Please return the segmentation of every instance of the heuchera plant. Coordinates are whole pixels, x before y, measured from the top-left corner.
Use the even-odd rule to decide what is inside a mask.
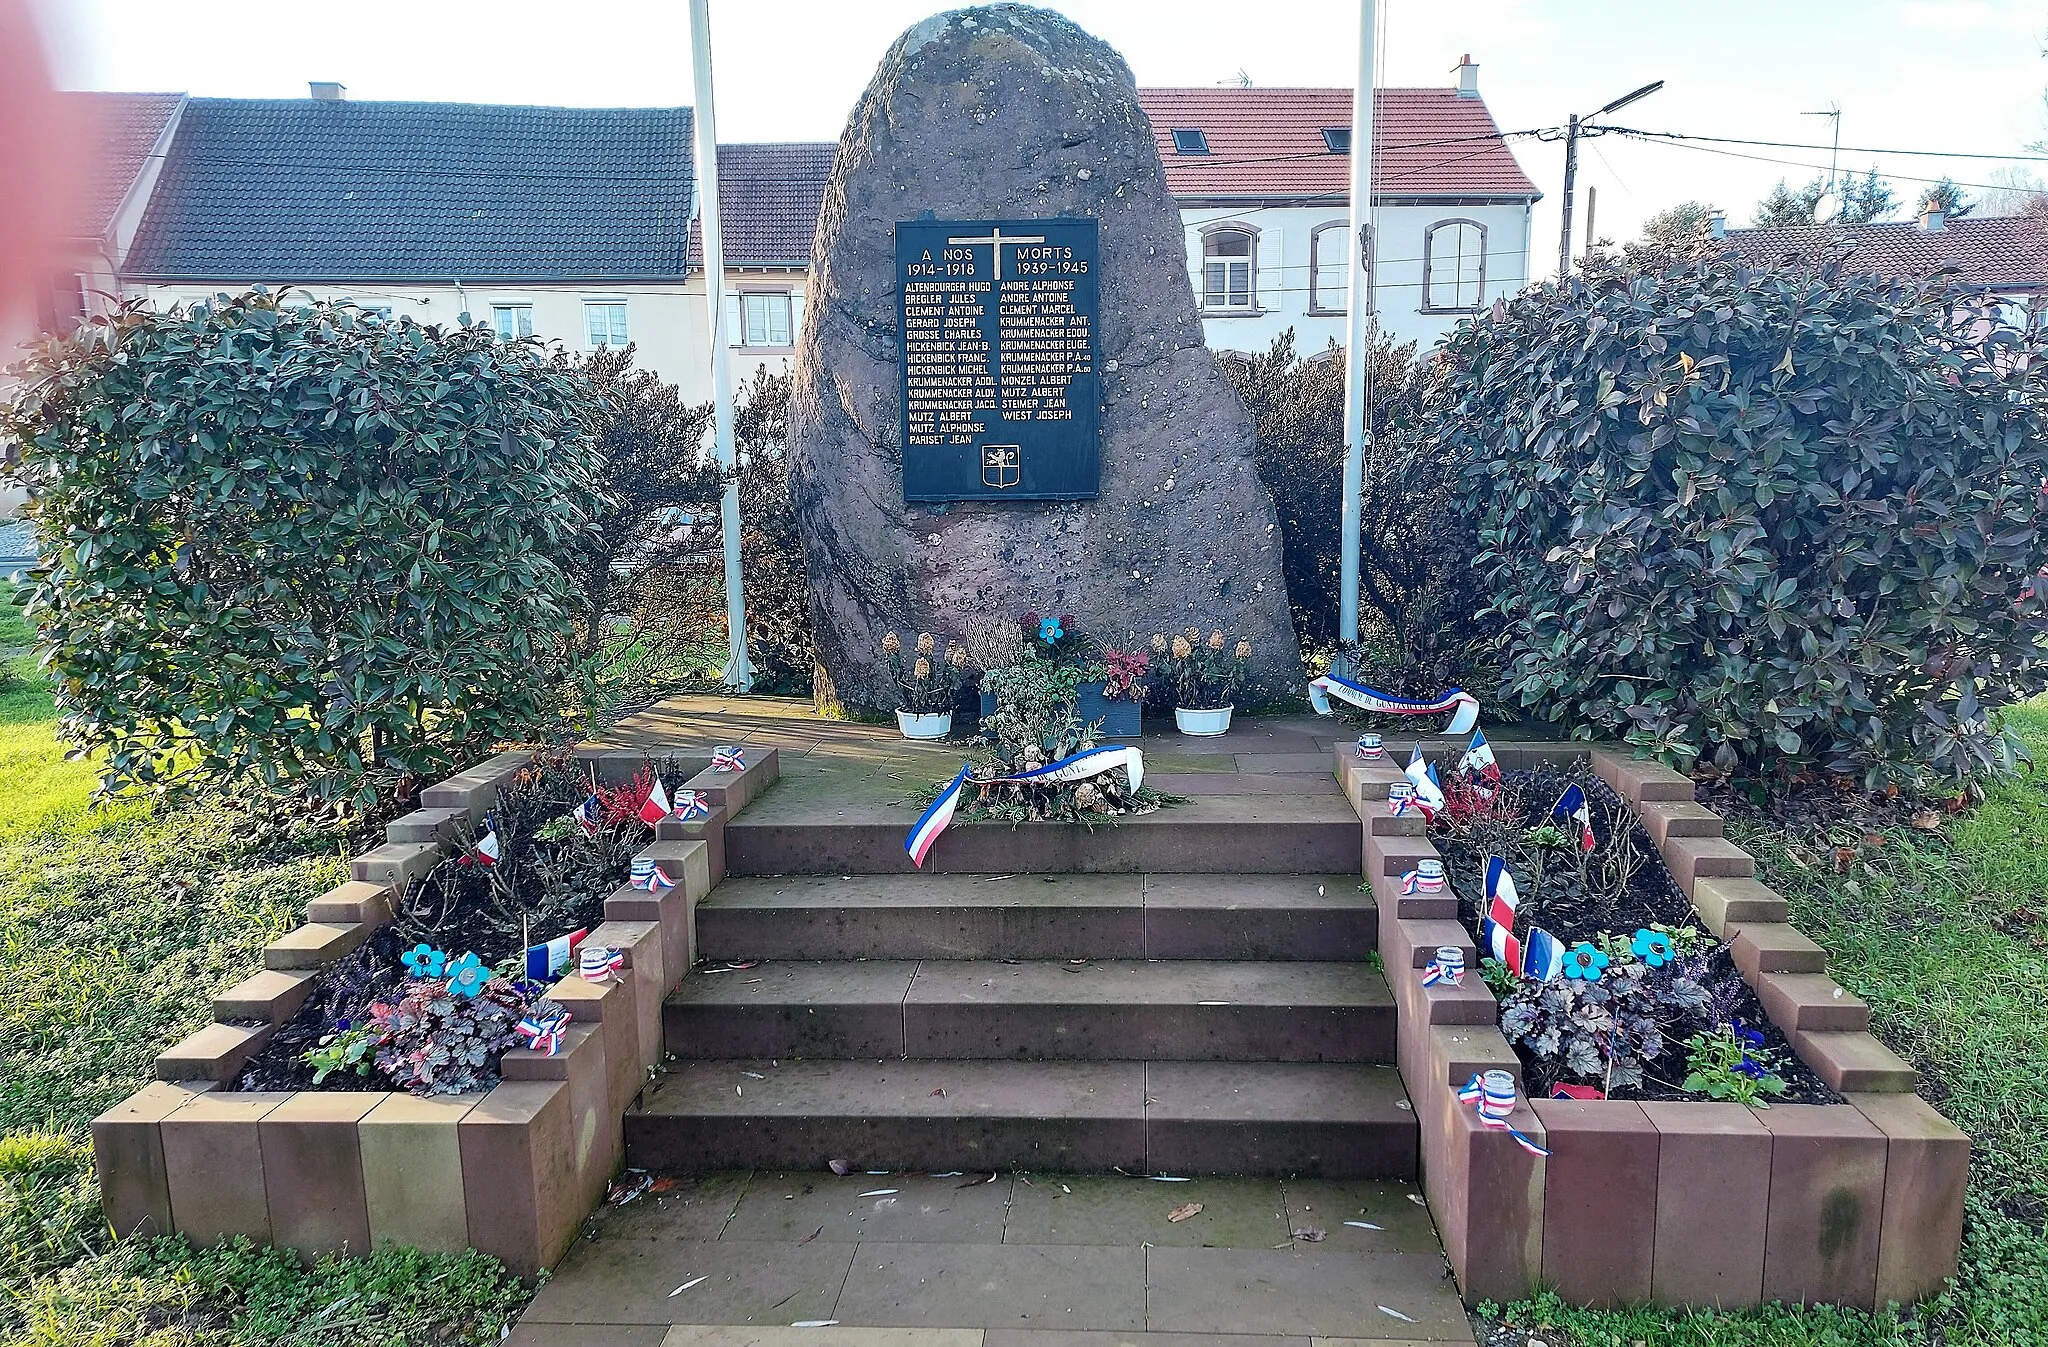
[[[2047,689],[2041,535],[2048,522],[2048,370],[2039,335],[2009,324],[1996,306],[1933,278],[1901,283],[1847,270],[1839,261],[1757,269],[1718,259],[1657,272],[1535,287],[1458,327],[1441,350],[1447,378],[1430,441],[1416,450],[1457,465],[1466,488],[1455,497],[1482,544],[1473,564],[1491,593],[1506,691],[1526,715],[1614,735],[1676,765],[1700,756],[1725,771],[1763,774],[1811,763],[1880,786],[1940,777],[1952,781],[2010,764],[2022,751],[1994,713]]]
[[[1706,1011],[1710,998],[1700,978],[1710,954],[1701,952],[1654,969],[1623,954],[1614,955],[1597,980],[1561,979],[1552,982],[1519,979],[1503,1000],[1500,1029],[1509,1042],[1524,1046],[1547,1070],[1546,1086],[1568,1076],[1602,1085],[1605,1092],[1641,1085],[1645,1063],[1664,1054],[1667,1027]]]
[[[444,980],[416,980],[409,984],[407,994],[395,1003],[380,1003],[372,1007],[372,1028],[383,1037],[376,1059],[377,1069],[401,1087],[421,1096],[481,1091],[495,1083],[498,1059],[504,1051],[519,1044],[516,1026],[529,1011],[542,1015],[554,1009],[553,1003],[531,995],[511,979],[493,976],[471,997],[453,995]]]

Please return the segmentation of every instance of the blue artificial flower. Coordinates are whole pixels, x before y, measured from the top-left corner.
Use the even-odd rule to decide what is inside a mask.
[[[401,954],[401,961],[412,977],[424,979],[441,977],[448,956],[442,951],[423,942]]]
[[[1674,960],[1675,954],[1673,943],[1668,935],[1645,928],[1637,930],[1632,937],[1632,951],[1649,967],[1658,968]]]
[[[1759,1030],[1745,1025],[1741,1020],[1737,1018],[1730,1027],[1735,1037],[1752,1047],[1760,1048],[1766,1043],[1765,1035]]]
[[[352,1027],[352,1021],[347,1018],[339,1018],[335,1024],[335,1029],[340,1032],[348,1032]]]
[[[1766,1073],[1765,1068],[1746,1054],[1733,1069],[1738,1074],[1755,1079],[1761,1079]]]
[[[1599,981],[1610,962],[1609,957],[1587,942],[1580,942],[1567,951],[1563,961],[1565,978],[1595,982]]]
[[[1048,644],[1056,643],[1063,637],[1064,631],[1058,618],[1054,617],[1045,617],[1040,620],[1039,627],[1040,639]]]
[[[484,967],[474,952],[466,953],[448,965],[450,979],[449,990],[451,994],[462,997],[474,997],[489,979],[489,970]]]

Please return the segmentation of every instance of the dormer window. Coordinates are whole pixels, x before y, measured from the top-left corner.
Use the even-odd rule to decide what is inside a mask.
[[[1201,129],[1185,128],[1175,128],[1171,132],[1176,154],[1183,155],[1208,155],[1210,151],[1205,134]]]
[[[1347,127],[1324,127],[1321,132],[1329,153],[1340,155],[1350,154],[1351,130]]]

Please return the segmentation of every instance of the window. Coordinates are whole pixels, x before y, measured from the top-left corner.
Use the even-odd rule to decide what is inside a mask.
[[[533,333],[532,306],[528,304],[505,304],[492,306],[493,324],[500,339],[509,341],[514,339],[531,337]]]
[[[56,335],[67,335],[75,331],[84,321],[88,308],[87,300],[88,282],[84,274],[64,273],[48,277],[37,293],[37,319],[40,332]]]
[[[748,292],[741,295],[741,344],[747,346],[787,347],[793,345],[792,302],[788,292]]]
[[[627,306],[625,300],[607,300],[603,301],[584,301],[587,342],[590,347],[608,346],[622,347],[628,343]]]
[[[1423,312],[1476,312],[1484,293],[1485,227],[1472,220],[1445,220],[1432,225],[1425,234]]]
[[[1349,300],[1349,257],[1347,246],[1350,232],[1348,219],[1318,225],[1311,233],[1309,312],[1333,314],[1346,312]],[[1373,296],[1372,253],[1368,228],[1366,249],[1366,312],[1372,312]]]
[[[1351,131],[1348,127],[1327,127],[1322,129],[1322,135],[1328,150],[1331,154],[1346,154],[1350,153]]]
[[[1255,302],[1253,279],[1254,233],[1241,227],[1211,230],[1203,238],[1203,307],[1209,311],[1252,310]]]
[[[1211,153],[1204,133],[1201,129],[1175,128],[1171,132],[1176,154],[1183,155],[1205,155]]]

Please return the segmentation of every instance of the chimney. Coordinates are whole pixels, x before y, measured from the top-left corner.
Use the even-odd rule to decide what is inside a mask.
[[[1725,238],[1726,224],[1725,212],[1716,209],[1708,217],[1709,234],[1712,239],[1720,240]]]
[[[1453,72],[1457,78],[1456,89],[1458,98],[1471,99],[1478,99],[1477,75],[1478,67],[1467,53],[1461,57],[1460,63],[1455,67]]]
[[[340,82],[326,81],[310,81],[309,86],[311,98],[316,101],[338,102],[346,100],[346,86]]]
[[[1927,233],[1942,232],[1945,228],[1946,212],[1937,205],[1931,203],[1923,209],[1920,219],[1921,228]]]

